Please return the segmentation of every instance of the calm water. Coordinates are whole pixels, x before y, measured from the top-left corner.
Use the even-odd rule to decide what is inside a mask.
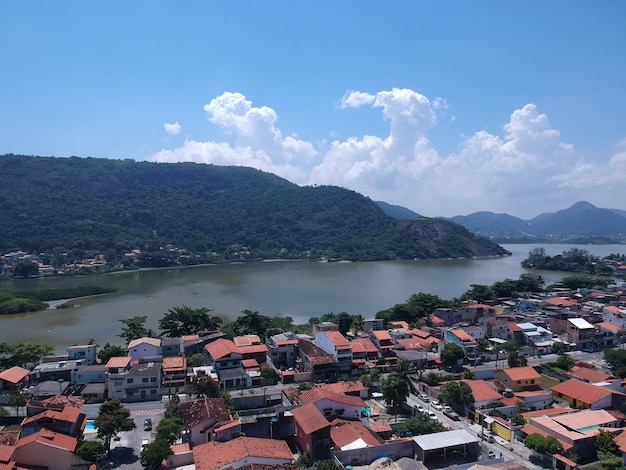
[[[461,296],[473,283],[489,285],[506,278],[516,279],[525,271],[519,265],[533,247],[540,246],[553,256],[573,247],[584,249],[597,256],[605,256],[611,253],[626,253],[625,245],[582,246],[574,245],[504,245],[514,256],[480,260],[434,260],[348,263],[265,262],[144,271],[84,278],[46,279],[4,282],[0,287],[24,290],[86,284],[97,284],[116,288],[116,293],[83,300],[78,308],[46,311],[21,315],[0,317],[0,342],[30,341],[54,345],[58,352],[64,352],[68,345],[86,342],[92,338],[102,345],[108,342],[121,345],[121,324],[118,320],[140,315],[148,317],[147,326],[158,331],[158,321],[170,307],[185,305],[195,308],[206,307],[227,320],[235,318],[243,309],[257,310],[264,315],[289,315],[297,322],[304,322],[313,316],[320,316],[328,312],[358,314],[370,319],[379,311],[405,301],[414,293],[423,292],[435,294],[445,299]],[[549,284],[570,274],[551,272],[540,272]]]

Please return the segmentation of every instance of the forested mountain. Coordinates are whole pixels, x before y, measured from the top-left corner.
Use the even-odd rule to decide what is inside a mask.
[[[0,251],[20,250],[36,252],[66,250],[106,252],[108,257],[119,256],[135,247],[147,252],[155,252],[167,244],[202,260],[256,258],[287,258],[369,260],[486,256],[507,254],[506,250],[448,221],[430,219],[398,220],[386,215],[376,203],[355,192],[332,186],[300,187],[274,175],[248,168],[185,163],[172,164],[86,158],[65,158],[0,155]]]
[[[529,220],[525,220],[506,214],[497,214],[490,212],[479,212],[464,216],[456,216],[449,219],[465,227],[473,233],[499,241],[510,240],[589,240],[604,241],[613,243],[626,242],[626,219],[623,215],[625,211],[598,208],[588,202],[582,201],[576,203],[569,208],[552,213],[543,213]]]

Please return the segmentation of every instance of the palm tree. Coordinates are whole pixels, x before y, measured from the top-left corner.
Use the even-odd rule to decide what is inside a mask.
[[[410,393],[417,391],[410,378],[410,367],[408,362],[404,360],[400,360],[394,370],[381,383],[381,391],[385,400],[396,412],[396,419],[400,408],[405,402]]]

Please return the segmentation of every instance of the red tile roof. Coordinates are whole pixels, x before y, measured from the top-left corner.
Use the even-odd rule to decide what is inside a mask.
[[[239,349],[231,340],[220,338],[208,344],[205,347],[206,350],[214,360],[218,360],[231,354],[241,354]]]
[[[162,362],[162,366],[163,370],[181,370],[186,369],[186,357],[164,357]]]
[[[244,336],[238,336],[233,338],[233,341],[235,345],[239,347],[244,346],[248,346],[261,344],[261,341],[258,335],[246,335]]]
[[[378,433],[391,432],[392,428],[388,421],[375,421],[370,423],[370,427],[372,431]]]
[[[183,402],[178,405],[178,410],[182,417],[185,428],[192,428],[200,424],[206,423],[206,429],[229,423],[232,419],[223,399],[219,398],[205,398],[187,402]]]
[[[536,380],[541,378],[541,375],[531,366],[525,366],[521,367],[517,367],[505,369],[503,371],[512,381],[525,380]]]
[[[617,378],[615,377],[596,370],[585,367],[576,366],[569,370],[569,375],[574,378],[578,378],[591,383],[596,383],[614,380]]]
[[[472,390],[475,402],[483,402],[492,400],[497,401],[503,397],[492,387],[488,383],[483,380],[461,380],[469,385]]]
[[[384,443],[384,440],[366,428],[362,422],[358,421],[351,421],[340,419],[335,419],[331,424],[331,439],[336,446],[340,448],[352,444],[361,439],[363,444],[358,447],[372,446],[376,446]]]
[[[266,460],[282,461],[289,464],[294,462],[293,456],[288,446],[285,441],[250,437],[240,437],[227,442],[219,442],[213,441],[193,447],[195,470],[213,470],[227,467],[228,466],[245,460],[245,463],[252,463],[255,458],[262,461],[258,463],[270,463]]]
[[[368,338],[357,338],[350,343],[352,348],[353,354],[364,353],[364,354],[369,353],[377,353],[377,349],[373,342]]]
[[[108,368],[123,368],[127,367],[130,363],[131,358],[128,356],[124,357],[111,357],[107,363],[106,366]]]
[[[334,364],[338,363],[337,358],[330,354],[326,353],[326,352],[309,341],[301,339],[298,342],[298,346],[301,352],[305,354],[312,365],[330,364]]]
[[[355,381],[351,381],[341,382],[330,384],[326,384],[319,386],[319,387],[334,393],[353,394],[368,390],[368,386],[366,388],[360,380]]]
[[[80,409],[69,406],[65,406],[62,411],[58,411],[50,409],[41,412],[35,415],[25,418],[22,425],[43,420],[51,420],[70,423],[77,423],[82,424],[83,421],[86,421],[86,415],[82,414]]]
[[[350,343],[340,332],[336,331],[328,331],[324,332],[317,333],[319,334],[325,334],[331,341],[336,347],[346,348],[350,347]]]
[[[309,403],[297,408],[292,409],[292,413],[296,422],[301,429],[308,435],[325,428],[330,427],[330,423],[326,419],[313,403]]]
[[[387,330],[375,330],[370,333],[379,341],[387,340],[390,341],[393,340]]]
[[[300,400],[303,404],[310,403],[316,403],[324,399],[338,403],[359,407],[367,407],[367,404],[359,397],[348,395],[341,393],[336,393],[326,389],[323,387],[315,387],[311,389],[302,391],[300,395]]]
[[[591,384],[574,379],[570,379],[557,385],[556,385],[551,388],[552,391],[574,399],[588,405],[591,405],[595,402],[610,394],[622,394],[613,390],[599,386],[591,385]]]
[[[29,445],[35,442],[37,442],[45,445],[68,450],[73,453],[76,448],[78,442],[77,438],[63,434],[53,432],[47,429],[43,429],[33,434],[22,438],[21,438],[16,446],[18,448]]]
[[[465,331],[461,329],[453,329],[449,331],[462,341],[474,342],[475,340]]]
[[[23,380],[29,374],[30,370],[17,366],[15,366],[0,372],[0,380],[14,384],[16,384]]]

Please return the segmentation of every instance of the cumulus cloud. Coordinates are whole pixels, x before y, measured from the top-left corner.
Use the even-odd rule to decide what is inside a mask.
[[[358,108],[366,106],[380,110],[389,127],[387,135],[362,135],[323,144],[323,150],[318,151],[314,145],[293,135],[284,136],[278,126],[278,113],[268,106],[257,107],[242,94],[226,92],[210,101],[204,108],[209,122],[222,130],[228,138],[222,142],[187,139],[182,147],[157,153],[153,160],[165,162],[190,161],[228,165],[248,166],[274,173],[299,184],[332,184],[353,189],[373,199],[402,205],[429,216],[449,216],[487,210],[531,217],[543,212],[562,208],[580,199],[595,200],[600,191],[616,191],[626,176],[626,143],[622,144],[607,164],[579,161],[572,145],[562,142],[560,133],[550,125],[547,115],[541,113],[533,102],[513,111],[499,136],[481,129],[461,141],[456,152],[441,156],[428,139],[428,133],[442,120],[449,105],[444,98],[429,99],[413,90],[394,88],[374,93],[350,90],[342,97],[340,108]]]
[[[210,122],[220,128],[233,140],[233,144],[226,142],[201,142],[190,139],[186,140],[184,146],[173,150],[162,150],[153,156],[154,161],[165,162],[190,161],[215,164],[248,166],[271,172],[296,182],[306,181],[306,175],[300,165],[312,160],[318,154],[312,144],[292,136],[283,137],[282,133],[275,125],[278,119],[277,113],[269,107],[256,107],[240,93],[226,92],[207,103],[203,108]]]
[[[176,122],[174,123],[164,123],[163,125],[166,132],[171,135],[177,135],[181,132],[181,128],[180,123]]]

